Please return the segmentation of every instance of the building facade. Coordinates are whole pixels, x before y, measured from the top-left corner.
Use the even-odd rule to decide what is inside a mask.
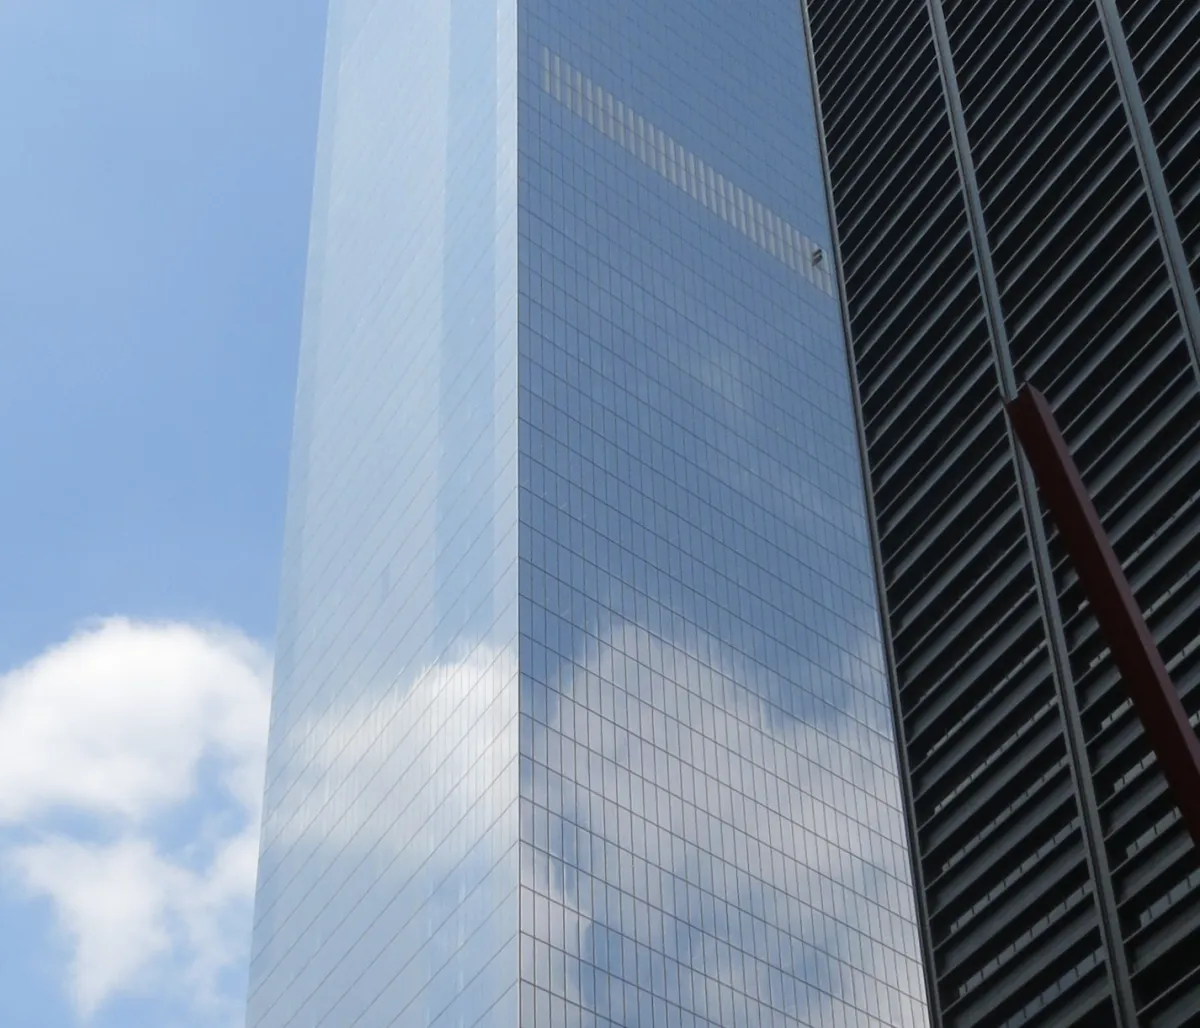
[[[925,993],[851,387],[801,11],[794,0],[688,0],[334,0],[331,12],[290,491],[248,1014],[251,1028],[382,1026],[914,1026],[926,1024]]]
[[[941,1025],[1175,1026],[1200,1023],[1200,860],[1188,838],[1002,412],[1001,401],[1027,380],[1047,395],[1194,725],[1200,718],[1200,309],[1200,4],[1178,0],[1076,0],[979,3],[966,0],[805,0],[836,225],[886,631],[933,1021]]]

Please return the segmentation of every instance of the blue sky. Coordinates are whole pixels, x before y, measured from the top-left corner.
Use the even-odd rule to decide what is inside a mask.
[[[247,857],[269,674],[325,15],[325,0],[3,0],[0,4],[0,116],[5,142],[0,168],[0,666],[0,1020],[4,1028],[240,1024],[248,909]]]

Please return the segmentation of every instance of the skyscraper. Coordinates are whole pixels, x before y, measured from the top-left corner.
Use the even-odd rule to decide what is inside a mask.
[[[654,2],[643,0],[334,0],[331,11],[290,490],[248,1018],[251,1028],[450,1025],[545,1026],[923,1025],[924,992],[848,369],[800,10],[794,0]]]
[[[1200,307],[1200,4],[1178,0],[1086,0],[990,2],[959,0],[806,0],[824,143],[827,152],[881,575],[910,831],[915,846],[922,941],[932,979],[932,1020],[942,1025],[1174,1026],[1200,1023],[1200,864],[1036,489],[1005,420],[1000,401],[1029,380],[1049,398],[1193,724],[1200,720]]]

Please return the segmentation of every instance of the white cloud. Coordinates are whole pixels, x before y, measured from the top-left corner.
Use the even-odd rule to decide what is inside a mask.
[[[30,893],[48,898],[72,950],[70,989],[79,1014],[88,1018],[116,994],[153,994],[216,1012],[222,1005],[219,984],[223,971],[245,959],[253,894],[271,662],[262,648],[236,632],[172,623],[145,623],[111,619],[95,623],[22,667],[0,676],[0,825],[5,865]]]

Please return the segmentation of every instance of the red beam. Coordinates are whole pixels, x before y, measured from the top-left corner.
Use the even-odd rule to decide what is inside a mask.
[[[1175,689],[1047,401],[1039,391],[1027,384],[1004,406],[1029,461],[1042,496],[1070,556],[1085,593],[1185,823],[1196,845],[1200,848],[1200,744]]]

